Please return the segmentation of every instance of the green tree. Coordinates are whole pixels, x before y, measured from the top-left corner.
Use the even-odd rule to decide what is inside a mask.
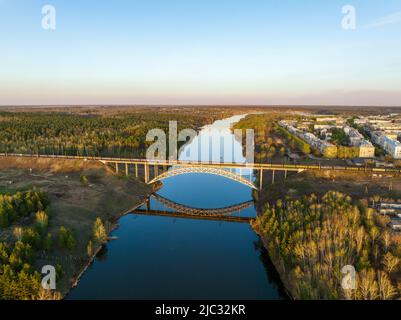
[[[324,149],[323,156],[326,158],[332,158],[330,159],[336,158],[338,154],[338,150],[336,146],[329,146]]]
[[[42,232],[47,229],[48,225],[48,215],[43,211],[38,211],[35,216],[35,224],[39,231]]]
[[[60,248],[65,249],[71,250],[76,247],[76,242],[75,237],[71,231],[63,226],[61,226],[59,230],[58,239],[58,241]]]
[[[89,182],[87,176],[83,175],[81,175],[80,180],[82,184],[82,185],[87,186],[88,186]]]
[[[36,249],[40,249],[41,247],[41,237],[39,233],[33,228],[25,228],[22,235],[22,242],[28,244],[34,248]]]

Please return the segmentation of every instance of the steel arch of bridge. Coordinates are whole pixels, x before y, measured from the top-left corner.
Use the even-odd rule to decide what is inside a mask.
[[[255,203],[253,201],[249,201],[231,206],[220,208],[213,208],[209,209],[199,208],[192,207],[180,204],[165,198],[157,194],[154,194],[153,197],[158,201],[168,207],[174,210],[175,212],[187,215],[198,216],[215,216],[230,215],[249,207]]]
[[[250,181],[242,176],[227,170],[222,169],[218,168],[206,167],[199,167],[193,166],[195,167],[184,167],[174,168],[163,173],[159,175],[152,180],[147,183],[150,184],[175,176],[185,174],[198,173],[202,173],[215,175],[224,177],[234,181],[238,182],[251,188],[257,190],[257,187]]]

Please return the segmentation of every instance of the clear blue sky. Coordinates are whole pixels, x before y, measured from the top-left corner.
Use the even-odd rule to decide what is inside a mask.
[[[357,0],[353,1],[325,0],[121,0],[108,1],[102,0],[0,0],[0,105],[15,104],[319,104],[401,105],[401,0]],[[55,31],[44,31],[41,26],[41,9],[44,4],[53,4],[57,11],[57,27]],[[347,31],[341,28],[341,8],[348,3],[354,5],[357,11],[357,30]]]

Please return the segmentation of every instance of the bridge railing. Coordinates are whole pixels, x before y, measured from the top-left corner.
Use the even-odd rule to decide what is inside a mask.
[[[89,160],[107,162],[113,162],[136,163],[140,164],[177,166],[181,165],[208,166],[222,167],[229,166],[239,168],[246,168],[260,170],[260,169],[271,170],[277,169],[278,170],[294,169],[305,170],[322,170],[345,171],[371,172],[382,173],[401,173],[401,168],[378,168],[374,167],[344,166],[311,165],[295,164],[274,164],[252,163],[237,163],[215,162],[184,161],[178,160],[173,161],[171,160],[154,160],[130,158],[112,157],[81,156],[59,155],[27,154],[19,153],[21,154],[13,153],[0,153],[0,157],[15,157],[38,158],[70,159],[83,160]]]

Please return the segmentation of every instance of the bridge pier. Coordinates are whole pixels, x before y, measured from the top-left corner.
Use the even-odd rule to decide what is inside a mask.
[[[273,170],[272,173],[272,184],[276,183],[275,182],[275,170]]]
[[[145,179],[145,183],[148,183],[149,181],[149,166],[148,164],[144,164],[144,171]]]
[[[137,179],[138,177],[138,164],[135,164],[135,173]]]
[[[287,176],[287,170],[284,171],[285,173],[284,179],[285,178],[286,180]]]
[[[259,187],[260,191],[261,190],[263,186],[263,169],[260,169],[259,185]]]
[[[154,174],[156,178],[159,174],[158,165],[155,165],[154,168]]]
[[[119,174],[119,167],[117,161],[115,164],[115,169],[116,167],[115,171],[116,169],[116,174]]]
[[[126,176],[129,176],[129,170],[128,163],[125,163],[125,170]]]

